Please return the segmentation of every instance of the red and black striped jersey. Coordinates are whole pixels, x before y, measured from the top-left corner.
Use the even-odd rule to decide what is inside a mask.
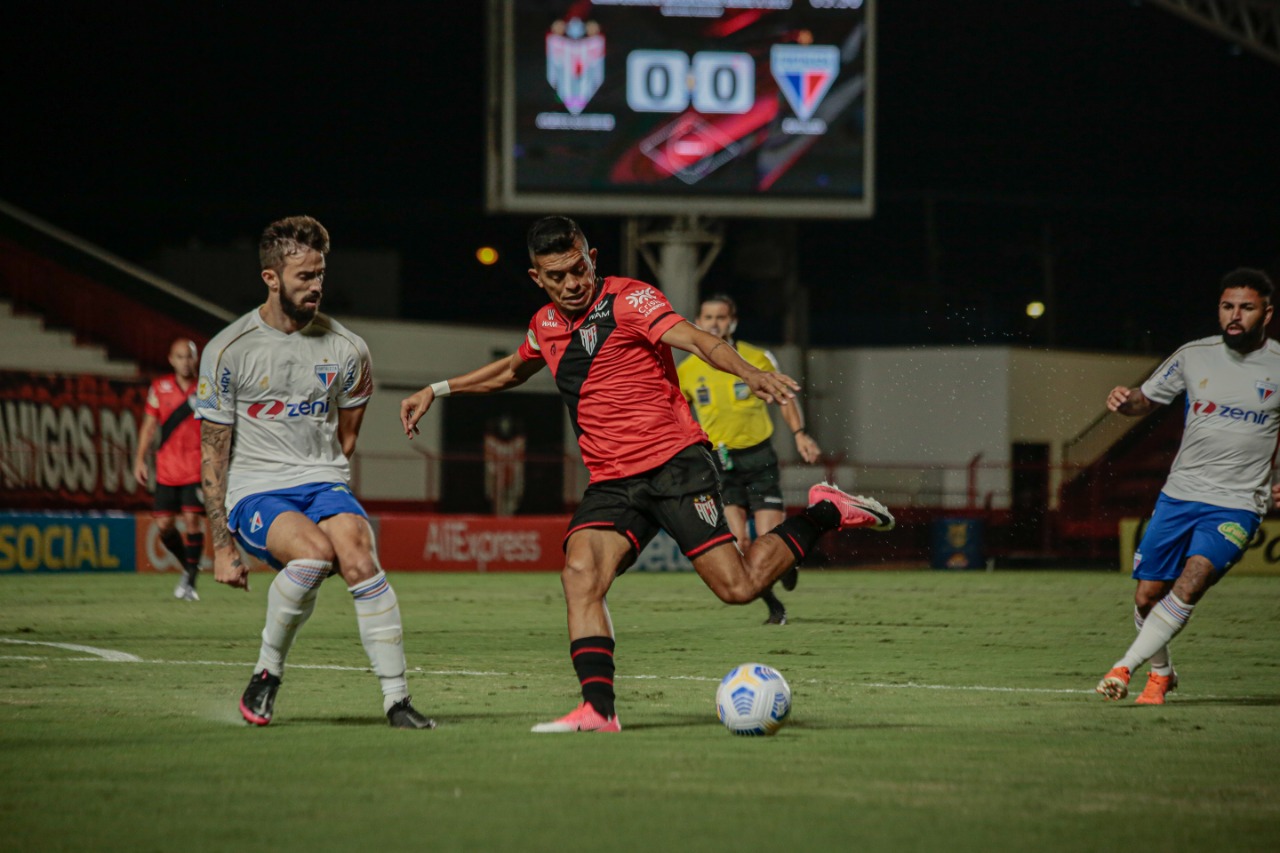
[[[155,455],[156,483],[169,486],[179,486],[199,483],[201,479],[201,427],[194,415],[193,406],[196,384],[194,378],[187,389],[183,389],[174,373],[154,380],[148,390],[144,412],[156,419],[161,436],[161,443]],[[168,420],[180,406],[185,407],[185,418],[165,431]]]
[[[693,444],[706,441],[706,435],[694,419],[681,392],[671,349],[659,339],[683,320],[658,288],[630,278],[606,277],[591,308],[572,320],[567,319],[550,303],[533,316],[518,354],[526,361],[545,360],[564,399],[592,482],[620,479],[654,469]]]

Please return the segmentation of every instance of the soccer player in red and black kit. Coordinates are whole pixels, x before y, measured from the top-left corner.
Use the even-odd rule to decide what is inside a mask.
[[[189,339],[181,338],[172,342],[168,359],[174,373],[156,379],[148,389],[144,418],[139,434],[134,470],[135,480],[145,488],[149,485],[148,456],[158,430],[160,437],[156,457],[156,488],[153,513],[161,541],[184,567],[184,576],[173,592],[176,599],[199,601],[195,586],[204,544],[203,520],[204,510],[200,487],[201,461],[201,431],[189,400],[194,395],[198,362],[196,344]],[[183,532],[178,531],[175,521],[179,511],[183,519]]]
[[[562,582],[567,605],[571,658],[581,686],[583,702],[565,717],[533,727],[534,732],[620,731],[614,704],[614,637],[605,596],[616,576],[627,569],[661,527],[673,537],[705,583],[722,601],[740,605],[751,601],[806,554],[825,531],[856,527],[887,529],[894,525],[892,515],[875,500],[848,495],[825,483],[810,489],[810,507],[754,541],[744,555],[726,525],[716,470],[705,435],[680,392],[671,347],[694,353],[712,366],[739,376],[760,399],[790,406],[799,384],[786,375],[752,367],[721,339],[698,329],[675,312],[659,289],[640,281],[621,277],[599,278],[596,271],[596,254],[573,219],[558,216],[541,219],[529,231],[530,276],[552,301],[535,314],[518,352],[459,377],[430,385],[401,402],[401,424],[410,439],[435,398],[451,394],[483,394],[514,387],[549,365],[568,409],[591,480],[566,534]]]

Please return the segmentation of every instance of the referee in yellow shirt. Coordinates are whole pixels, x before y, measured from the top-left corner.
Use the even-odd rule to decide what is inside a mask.
[[[772,447],[773,423],[765,402],[756,397],[738,377],[715,369],[692,354],[677,367],[681,390],[716,451],[727,523],[744,553],[750,543],[748,512],[753,514],[756,536],[766,534],[785,519],[777,456]],[[734,347],[746,361],[763,371],[777,371],[777,362],[769,351],[732,339],[738,323],[736,305],[731,297],[717,293],[702,302],[696,325]],[[805,432],[803,417],[795,400],[778,408],[792,432],[799,455],[807,463],[816,462],[821,451],[816,441]],[[770,588],[760,595],[770,610],[765,624],[786,624],[786,609]],[[799,575],[794,567],[780,578],[785,589],[793,590]]]

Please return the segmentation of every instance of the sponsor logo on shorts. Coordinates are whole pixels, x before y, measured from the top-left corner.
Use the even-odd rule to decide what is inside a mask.
[[[1233,522],[1223,522],[1217,529],[1222,536],[1238,548],[1243,548],[1247,543],[1248,539],[1248,535],[1245,530],[1240,524]]]
[[[703,494],[694,499],[693,504],[700,518],[710,526],[715,527],[719,518],[719,514],[715,499],[712,495],[707,494]]]
[[[251,517],[250,530],[251,533],[256,532],[263,527],[263,523],[260,512],[255,511]]]
[[[1139,567],[1142,561],[1142,555],[1140,551],[1135,551],[1133,559],[1133,569],[1136,571]]]

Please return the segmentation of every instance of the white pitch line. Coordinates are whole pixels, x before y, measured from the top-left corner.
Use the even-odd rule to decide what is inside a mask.
[[[250,667],[249,663],[228,661],[144,659],[129,653],[81,645],[0,638],[0,642],[18,644],[47,646],[95,654],[93,658],[42,658],[30,656],[0,656],[0,660],[64,660],[68,662],[103,662],[140,663],[156,665],[180,665]],[[849,686],[884,689],[911,689],[944,691],[1084,695],[1092,694],[1094,690],[1082,689],[1027,688],[972,685],[939,685],[914,683],[866,682]],[[414,674],[447,677],[503,677],[522,678],[531,677],[528,673],[460,670],[427,670],[420,668],[410,668]],[[643,675],[617,675],[616,679],[717,682],[721,679],[701,676]],[[291,664],[290,669],[354,672],[369,672],[369,667],[311,664]],[[806,679],[796,683],[823,683],[817,679]]]
[[[96,656],[100,659],[116,662],[142,662],[141,658],[125,652],[98,648],[90,646],[52,642],[23,640],[6,638],[0,638],[0,642],[22,645],[44,646],[88,653]]]

